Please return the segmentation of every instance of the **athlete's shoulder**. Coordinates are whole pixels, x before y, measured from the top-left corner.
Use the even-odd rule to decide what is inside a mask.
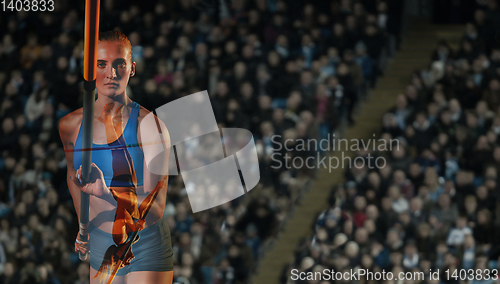
[[[139,110],[138,119],[141,120],[149,114],[152,113],[149,110],[142,106],[137,104],[139,106]]]
[[[138,117],[138,121],[139,125],[138,130],[140,131],[144,131],[144,133],[153,133],[158,132],[160,128],[163,135],[165,139],[170,140],[170,138],[168,130],[166,126],[162,120],[158,118],[155,114],[150,111],[142,106],[140,106]],[[145,119],[144,118],[148,117],[148,119],[143,120]],[[154,118],[155,119],[150,119],[150,118]]]
[[[156,119],[157,117],[156,115],[147,109],[142,106],[138,105],[140,106],[138,117],[139,124],[140,123],[141,123],[143,119],[149,115],[153,115],[151,116],[155,118],[155,120],[154,126],[156,126],[156,121],[157,121],[164,127],[165,127],[163,122],[159,119]],[[150,123],[150,121],[148,118],[147,122]]]
[[[79,126],[81,123],[83,115],[83,108],[80,108],[68,114],[61,119],[59,123],[59,130],[61,138],[62,139],[67,138],[65,137],[70,137],[74,132],[79,130]]]

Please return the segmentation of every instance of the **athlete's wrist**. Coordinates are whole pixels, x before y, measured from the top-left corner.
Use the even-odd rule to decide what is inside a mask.
[[[92,194],[99,197],[104,197],[112,194],[109,188],[104,181],[104,177],[103,179],[102,177],[98,179],[98,186],[96,186],[93,190]]]
[[[107,186],[103,179],[101,180],[102,182],[102,189],[103,195],[111,196],[112,195],[111,192],[110,188]]]

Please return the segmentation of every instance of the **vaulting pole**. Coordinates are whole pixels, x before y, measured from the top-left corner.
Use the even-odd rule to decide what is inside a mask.
[[[93,133],[93,126],[96,78],[97,48],[99,29],[99,12],[100,0],[86,0],[85,9],[84,59],[84,88],[82,128],[83,128],[82,150],[82,179],[83,183],[88,182],[91,169]],[[89,209],[89,200],[90,196],[82,191],[81,193],[80,216],[80,226],[79,233],[81,241],[88,241]],[[79,253],[79,259],[84,260],[88,257],[88,252],[85,254]]]

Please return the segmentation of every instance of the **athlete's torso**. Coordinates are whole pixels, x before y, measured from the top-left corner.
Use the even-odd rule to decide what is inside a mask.
[[[105,130],[102,124],[97,118],[99,116],[94,116],[94,131],[93,135],[94,141],[92,152],[92,161],[101,169],[107,186],[113,185],[113,154],[111,149],[115,147],[119,149],[123,149],[123,145],[114,145],[119,144],[128,145],[127,149],[133,162],[136,176],[136,185],[137,201],[139,205],[147,196],[154,186],[145,184],[144,173],[144,155],[143,151],[139,145],[137,134],[140,121],[144,115],[141,111],[143,110],[139,104],[133,102],[128,117],[124,114],[123,121],[124,130],[122,136],[124,142],[110,143],[112,146],[106,144],[106,139]],[[90,195],[89,219],[94,226],[108,233],[112,232],[113,221],[115,217],[116,202],[112,203],[100,197]],[[73,160],[72,164],[76,171],[80,167],[82,159],[82,111],[81,109],[70,115],[80,116],[79,124],[75,124],[76,132],[70,140],[75,142],[72,143],[74,151],[72,156]],[[166,189],[161,191],[146,219],[145,228],[154,224],[162,217],[166,199]],[[113,187],[119,191],[122,187],[125,190],[134,185],[130,182],[125,182]],[[100,113],[100,110],[95,109],[96,114]]]

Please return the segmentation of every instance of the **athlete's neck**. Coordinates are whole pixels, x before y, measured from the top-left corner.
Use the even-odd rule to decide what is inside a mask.
[[[98,96],[98,98],[95,103],[95,115],[98,116],[107,104],[113,103],[114,105],[112,111],[111,109],[111,113],[115,113],[116,110],[122,105],[126,106],[125,107],[123,111],[124,115],[128,116],[130,110],[129,109],[132,105],[132,100],[124,93],[123,95],[117,96],[113,98],[112,98],[105,96]]]

